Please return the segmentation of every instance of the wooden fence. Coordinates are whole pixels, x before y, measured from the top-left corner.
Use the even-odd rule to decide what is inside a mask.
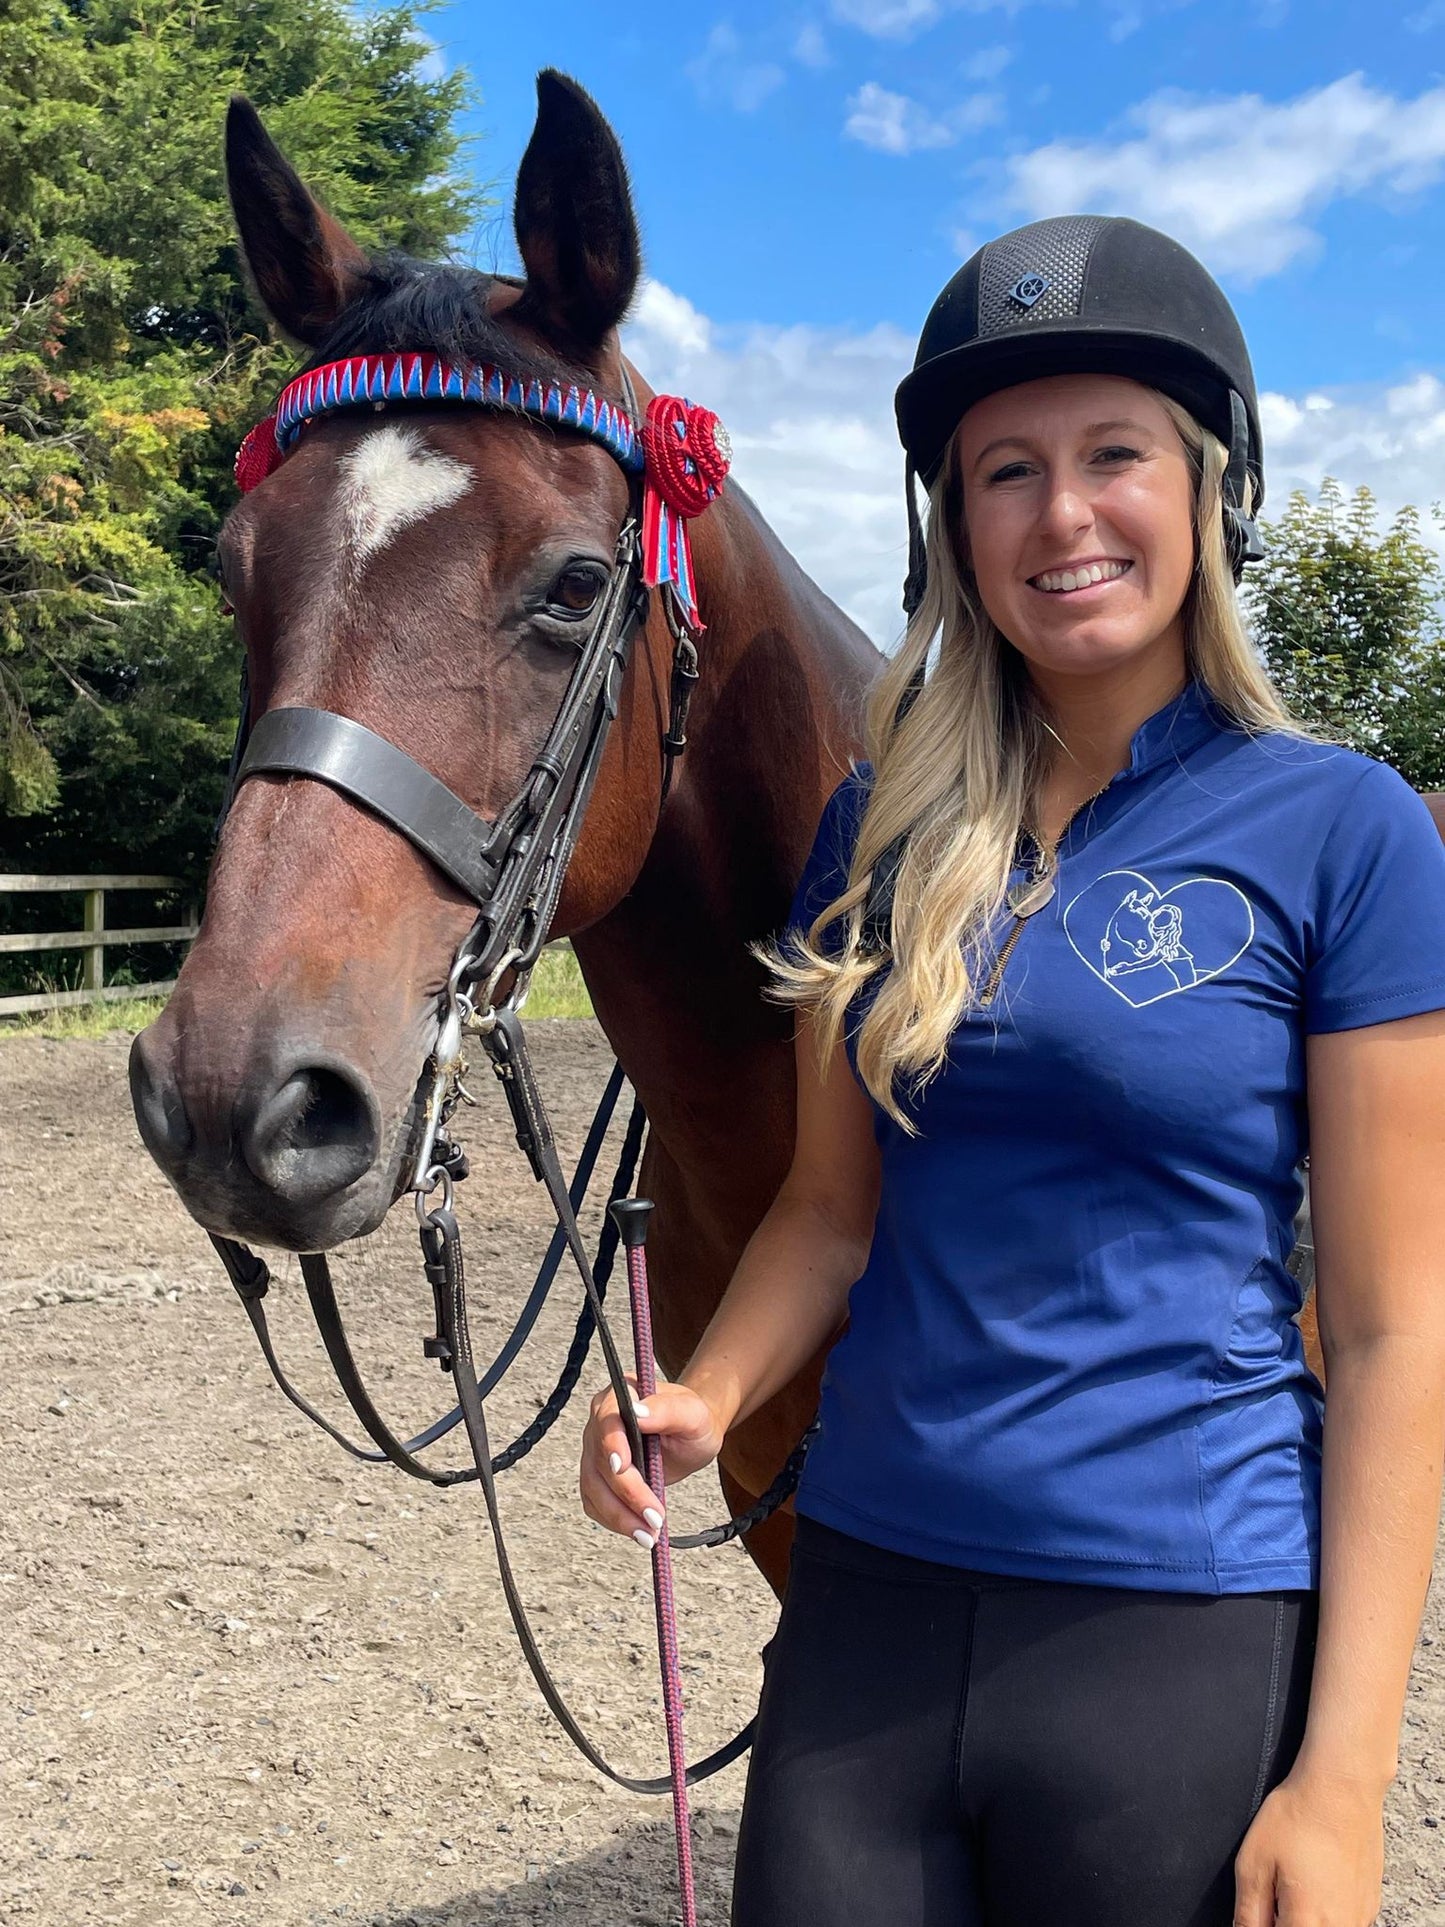
[[[0,997],[0,1016],[61,1008],[89,1003],[162,995],[174,987],[175,979],[138,985],[106,985],[104,979],[105,946],[188,941],[197,935],[198,917],[195,906],[187,906],[184,924],[142,928],[107,928],[104,902],[108,891],[168,892],[180,887],[177,879],[161,876],[53,876],[0,874],[0,894],[73,893],[84,895],[83,929],[44,933],[22,932],[0,935],[0,953],[16,954],[80,949],[84,954],[80,989]]]

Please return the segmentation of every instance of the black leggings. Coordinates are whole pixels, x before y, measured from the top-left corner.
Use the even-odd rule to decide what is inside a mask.
[[[1318,1595],[1297,1591],[1210,1596],[1015,1579],[954,1568],[884,1551],[803,1518],[777,1635],[769,1650],[740,1836],[732,1913],[733,1927],[1229,1927],[1234,1912],[1233,1857],[1263,1796],[1289,1770],[1303,1733],[1313,1657]]]

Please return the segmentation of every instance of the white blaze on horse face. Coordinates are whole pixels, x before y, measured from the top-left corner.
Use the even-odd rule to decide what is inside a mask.
[[[388,424],[370,432],[342,459],[339,501],[346,547],[357,566],[366,561],[401,529],[454,502],[469,487],[474,473],[468,465],[432,450],[417,427]]]

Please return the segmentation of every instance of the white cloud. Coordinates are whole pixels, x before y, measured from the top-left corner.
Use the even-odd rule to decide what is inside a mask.
[[[799,29],[793,44],[793,56],[802,65],[817,69],[829,65],[830,55],[822,29],[814,22],[808,22]]]
[[[1014,58],[1014,50],[1004,45],[995,45],[981,49],[964,62],[962,70],[967,79],[985,83],[997,79]]]
[[[720,326],[663,283],[648,282],[624,338],[628,352],[654,387],[689,396],[717,410],[734,440],[734,475],[805,570],[883,646],[892,647],[902,632],[900,596],[906,557],[901,455],[893,417],[893,390],[911,365],[914,342],[892,326],[856,333],[803,326]],[[1424,510],[1445,491],[1445,381],[1425,372],[1393,383],[1261,397],[1269,491],[1266,513],[1278,514],[1296,487],[1313,496],[1327,474],[1350,490],[1362,483],[1372,488],[1386,517],[1408,502]],[[1445,547],[1445,537],[1427,521],[1428,537]]]
[[[1249,280],[1275,273],[1320,245],[1312,220],[1334,199],[1371,194],[1409,194],[1434,182],[1445,165],[1445,86],[1403,100],[1373,88],[1356,73],[1288,101],[1270,102],[1257,95],[1205,98],[1167,91],[1130,110],[1120,131],[1095,141],[1055,141],[1003,163],[1001,200],[1010,210],[1030,218],[1082,210],[1131,214],[1176,236],[1218,271]]]
[[[840,20],[878,38],[908,38],[934,23],[944,11],[940,0],[832,0],[832,13]]]
[[[975,94],[939,115],[906,96],[894,93],[873,82],[867,82],[849,99],[845,135],[879,151],[901,156],[923,149],[951,147],[967,133],[1002,119],[1002,103],[998,95]]]
[[[1416,33],[1425,33],[1445,25],[1445,0],[1427,0],[1427,4],[1417,11],[1405,17],[1404,24],[1407,29]]]
[[[1142,29],[1146,21],[1161,14],[1183,10],[1195,4],[1197,0],[1105,0],[1105,12],[1111,16],[1108,31],[1111,40],[1117,43],[1126,40]],[[1272,23],[1270,16],[1278,12],[1284,0],[1254,0],[1250,23],[1256,27]]]
[[[1425,511],[1445,493],[1445,382],[1432,374],[1422,373],[1393,383],[1311,392],[1297,399],[1269,391],[1261,395],[1269,510],[1278,513],[1291,491],[1301,488],[1312,497],[1327,474],[1350,490],[1362,484],[1371,488],[1387,517],[1408,503]],[[1437,524],[1427,519],[1425,534],[1443,547],[1445,543]]]
[[[892,414],[893,389],[911,364],[914,344],[895,328],[879,327],[862,334],[800,326],[721,326],[702,317],[684,298],[656,281],[645,285],[633,320],[623,332],[626,349],[652,384],[716,408],[735,446],[733,474],[807,572],[880,643],[891,644],[902,633],[901,586],[906,564],[902,458]]]
[[[445,78],[448,71],[447,57],[443,46],[429,35],[417,28],[412,28],[410,37],[418,46],[418,53],[413,72],[423,82],[433,84]]]
[[[754,57],[731,22],[724,20],[714,25],[700,53],[684,67],[701,98],[720,101],[743,113],[754,112],[785,80],[784,70],[775,62]]]
[[[977,16],[996,11],[1012,17],[1037,4],[1069,6],[1076,0],[830,0],[833,17],[878,39],[908,40],[937,23],[946,13],[966,12]],[[1193,0],[1149,0],[1154,5],[1193,4]],[[1137,0],[1106,0],[1110,6],[1137,4]]]
[[[654,278],[643,282],[632,311],[628,333],[646,341],[651,351],[671,361],[708,356],[713,346],[712,324],[691,302]]]

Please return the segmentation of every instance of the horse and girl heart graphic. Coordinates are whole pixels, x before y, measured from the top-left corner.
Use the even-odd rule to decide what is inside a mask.
[[[1104,873],[1071,900],[1063,914],[1063,927],[1071,947],[1092,974],[1136,1010],[1183,992],[1224,972],[1243,954],[1254,934],[1254,916],[1247,898],[1234,885],[1213,877],[1194,877],[1164,890],[1139,871],[1119,870]]]

